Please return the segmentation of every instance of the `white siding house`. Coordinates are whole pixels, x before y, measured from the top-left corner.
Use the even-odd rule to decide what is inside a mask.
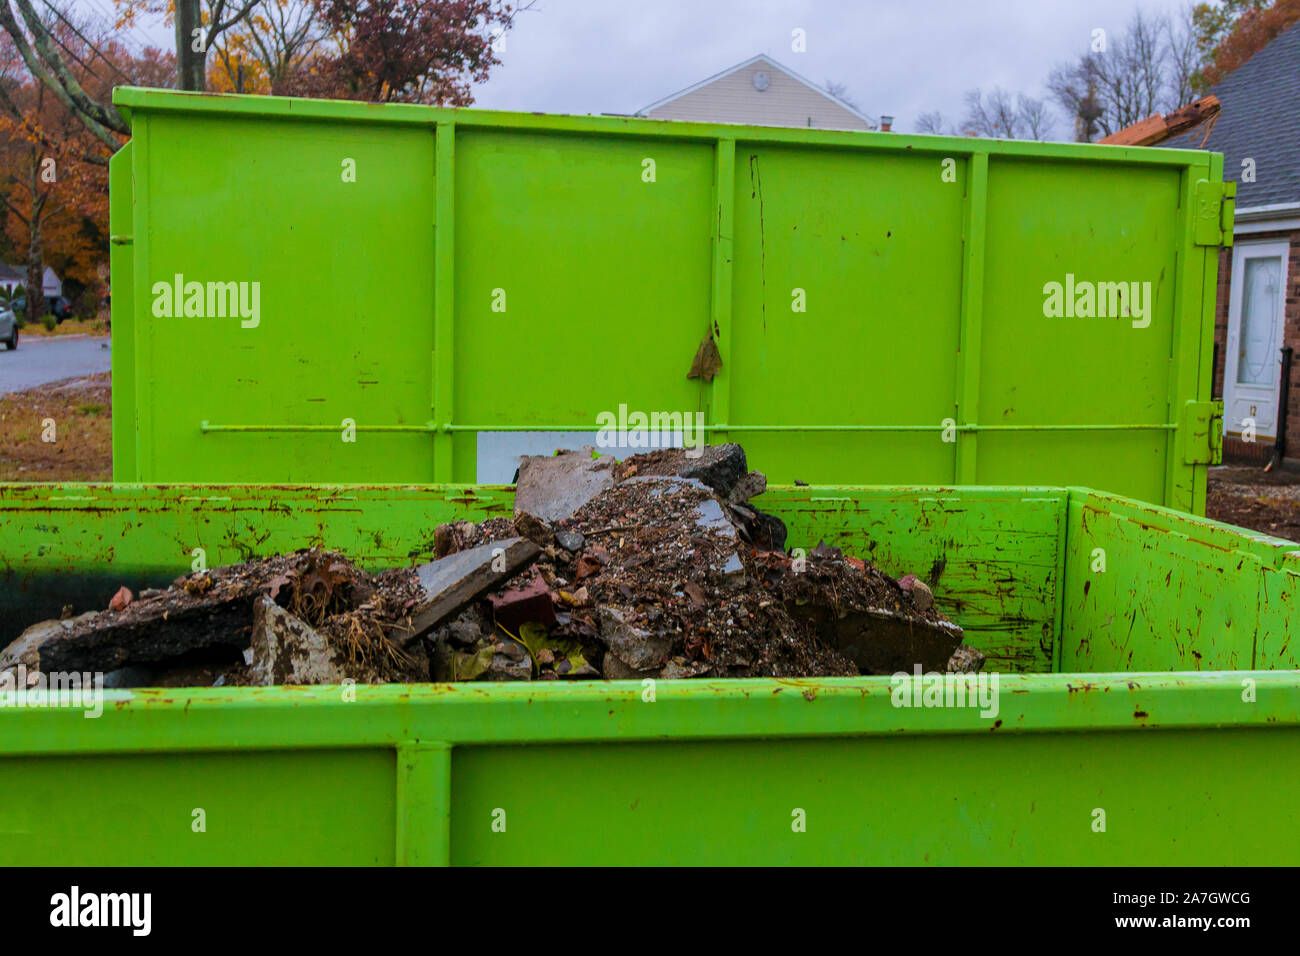
[[[855,108],[765,55],[761,54],[639,110],[635,115],[656,119],[851,130],[873,130],[878,125]]]
[[[0,264],[0,287],[10,292],[17,286],[21,285],[25,286],[27,278],[25,267]],[[52,267],[46,266],[43,275],[43,292],[48,297],[62,296],[62,283]]]

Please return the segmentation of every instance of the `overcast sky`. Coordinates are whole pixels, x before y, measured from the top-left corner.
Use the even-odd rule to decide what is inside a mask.
[[[571,113],[630,113],[763,51],[814,83],[839,82],[867,116],[894,115],[896,130],[912,131],[921,112],[938,109],[951,121],[959,117],[965,90],[1001,86],[1015,92],[1045,95],[1043,83],[1052,66],[1087,50],[1093,28],[1122,31],[1136,9],[1157,15],[1180,10],[1187,0],[537,0],[533,9],[521,14],[504,44],[503,63],[476,91],[476,107]],[[807,52],[791,51],[792,30],[806,30]],[[154,28],[143,32],[170,46],[169,30]],[[75,0],[78,6],[91,11],[108,0]],[[1058,136],[1064,136],[1068,125],[1058,116]]]

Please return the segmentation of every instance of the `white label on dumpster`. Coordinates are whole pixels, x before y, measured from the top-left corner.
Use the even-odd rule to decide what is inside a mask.
[[[513,482],[520,456],[529,455],[552,455],[557,449],[574,450],[587,446],[596,447],[598,432],[594,430],[589,432],[540,431],[536,432],[477,432],[477,462],[476,481],[482,484],[509,484]]]
[[[558,450],[578,450],[588,445],[601,454],[621,460],[630,455],[659,448],[681,448],[685,446],[685,436],[681,430],[646,429],[629,432],[614,432],[615,441],[611,441],[608,432],[594,431],[477,432],[476,481],[482,484],[513,484],[519,457],[527,455],[552,455]],[[694,434],[703,444],[703,432],[698,430]]]

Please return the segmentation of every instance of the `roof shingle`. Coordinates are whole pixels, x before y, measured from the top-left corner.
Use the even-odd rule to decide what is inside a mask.
[[[1209,91],[1218,97],[1223,107],[1208,140],[1202,145],[1204,127],[1160,145],[1175,148],[1203,148],[1225,154],[1224,179],[1238,181],[1237,208],[1300,202],[1300,22],[1288,28],[1250,59]],[[1245,158],[1255,160],[1255,182],[1240,182]]]

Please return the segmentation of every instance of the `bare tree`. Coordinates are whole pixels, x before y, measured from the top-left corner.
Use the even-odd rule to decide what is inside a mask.
[[[1195,22],[1195,9],[1188,4],[1177,14],[1166,19],[1166,27],[1168,104],[1170,109],[1176,109],[1191,102],[1196,96],[1195,84],[1202,68],[1202,52],[1199,46]]]
[[[1052,126],[1044,100],[1020,95],[1014,96],[999,86],[986,94],[978,89],[969,91],[965,96],[966,114],[959,128],[963,134],[977,137],[1042,140],[1051,137]]]
[[[291,93],[289,81],[296,68],[310,57],[327,40],[327,34],[320,22],[317,5],[311,0],[265,0],[261,7],[249,14],[239,26],[228,31],[216,48],[217,55],[232,88],[241,93],[240,70],[247,59],[259,74],[257,80],[264,81],[268,92],[275,94]]]
[[[1075,133],[1075,141],[1090,142],[1097,138],[1099,122],[1103,109],[1097,97],[1095,81],[1084,71],[1068,65],[1061,65],[1052,70],[1047,83],[1049,90],[1067,115],[1071,118]]]
[[[849,95],[847,85],[842,83],[828,80],[825,84],[824,88],[827,93],[841,100],[858,111],[860,108],[856,101]]]
[[[1049,75],[1048,86],[1058,104],[1073,120],[1078,140],[1087,141],[1113,133],[1154,114],[1178,108],[1192,99],[1191,81],[1199,66],[1200,53],[1193,30],[1190,11],[1184,11],[1176,22],[1167,16],[1150,17],[1137,10],[1124,32],[1112,36],[1105,49],[1087,52],[1073,62],[1059,65]]]
[[[930,111],[920,115],[916,122],[916,131],[923,134],[936,135],[956,135],[950,125],[946,123],[941,111]]]
[[[1050,139],[1054,136],[1055,126],[1046,100],[1022,95],[1018,97],[1017,115],[1024,135],[1019,138],[1041,141]]]

